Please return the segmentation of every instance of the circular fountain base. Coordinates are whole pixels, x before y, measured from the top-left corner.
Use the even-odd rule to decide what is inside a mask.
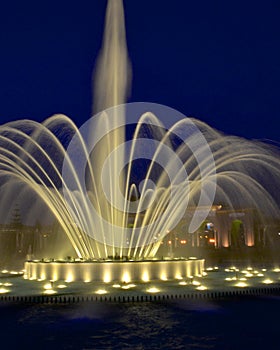
[[[95,281],[108,283],[115,281],[127,283],[133,281],[142,281],[144,282],[156,280],[166,280],[179,279],[193,276],[202,275],[204,268],[204,259],[175,259],[173,260],[161,260],[139,261],[110,261],[78,262],[70,262],[54,261],[50,262],[34,261],[29,261],[25,262],[25,273],[24,277],[27,279],[54,280],[64,280],[69,282],[78,281],[90,282]]]

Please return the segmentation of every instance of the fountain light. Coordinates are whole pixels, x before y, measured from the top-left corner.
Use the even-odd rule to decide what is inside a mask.
[[[67,286],[63,284],[61,284],[57,286],[57,288],[62,289],[67,288]]]
[[[188,284],[187,283],[186,281],[183,281],[179,282],[179,286],[180,285],[184,286]]]
[[[148,293],[157,293],[161,291],[159,289],[155,287],[152,287],[146,290]]]
[[[5,288],[0,288],[0,294],[4,294],[10,292],[10,290]]]
[[[242,288],[246,287],[249,285],[247,283],[243,282],[239,282],[235,284],[235,287]]]
[[[48,295],[52,295],[58,293],[54,290],[52,289],[46,289],[43,293]]]
[[[100,289],[96,291],[95,294],[102,295],[109,293],[107,291],[103,289]]]
[[[264,280],[263,281],[262,283],[266,284],[270,284],[274,283],[274,281],[268,278]]]
[[[245,277],[249,277],[248,278],[255,276],[251,273],[247,273],[246,272]]]
[[[197,287],[196,290],[203,291],[203,290],[207,290],[209,288],[205,287],[207,286],[201,285]]]
[[[121,285],[119,284],[113,284],[113,286],[111,287],[116,288],[121,288]]]
[[[196,286],[200,286],[202,284],[198,281],[194,280],[193,282],[192,280],[192,285]]]
[[[47,283],[42,287],[46,290],[51,290],[52,288],[52,284],[51,283]]]

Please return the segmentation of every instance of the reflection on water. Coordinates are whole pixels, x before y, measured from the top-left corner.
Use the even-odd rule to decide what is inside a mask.
[[[145,349],[258,349],[265,346],[271,349],[278,349],[278,329],[277,320],[280,309],[280,299],[276,298],[226,301],[216,303],[203,301],[196,302],[186,301],[166,304],[156,303],[125,304],[119,305],[114,304],[54,305],[23,305],[9,304],[1,305],[1,344],[13,349],[19,346],[24,349]]]

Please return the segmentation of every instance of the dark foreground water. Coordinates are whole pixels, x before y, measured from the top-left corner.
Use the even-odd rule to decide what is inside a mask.
[[[280,349],[280,298],[265,298],[211,302],[199,301],[195,302],[187,301],[180,301],[172,303],[106,304],[96,304],[48,305],[0,304],[1,331],[0,336],[0,349],[140,349],[224,349]]]

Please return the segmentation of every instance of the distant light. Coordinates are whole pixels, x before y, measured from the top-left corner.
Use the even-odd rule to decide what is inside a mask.
[[[3,284],[3,285],[7,287],[8,286],[12,286],[14,284],[7,282]]]
[[[46,290],[42,293],[49,295],[56,294],[57,292],[56,291],[51,289],[48,289]]]
[[[113,284],[113,286],[111,287],[116,288],[120,288],[122,286],[119,284]]]
[[[142,276],[142,280],[143,282],[147,282],[151,279],[149,279],[149,275],[147,271],[145,271]]]
[[[125,272],[123,275],[122,280],[123,282],[128,283],[132,280],[131,279],[130,276],[128,272]]]
[[[266,279],[261,283],[267,284],[271,284],[274,282],[270,279]]]
[[[95,293],[100,295],[107,294],[107,291],[102,289],[100,289],[95,292]]]
[[[210,238],[209,241],[209,243],[211,243],[215,244],[216,242],[216,240],[212,238]]]
[[[57,286],[57,288],[62,289],[67,288],[67,286],[63,284],[61,284]]]
[[[280,268],[276,268],[272,271],[275,272],[280,272]]]
[[[161,291],[159,289],[155,287],[152,287],[146,290],[148,291],[146,292],[151,293],[157,293]]]
[[[259,277],[263,277],[265,275],[261,273],[260,273],[256,275]]]
[[[0,288],[0,294],[4,294],[10,292],[10,290],[5,288]]]
[[[239,281],[246,281],[248,279],[244,277],[243,277],[239,279],[241,280]]]
[[[251,273],[247,273],[246,272],[245,277],[253,277],[253,274]]]
[[[207,269],[206,267],[206,271],[213,271],[213,267],[208,267]]]
[[[182,280],[183,278],[180,274],[176,274],[175,277],[175,279]]]
[[[187,243],[186,240],[181,240],[180,243],[184,245],[185,244]]]
[[[244,282],[237,282],[239,283],[235,284],[236,287],[243,288],[249,286]]]
[[[202,285],[201,285],[197,287],[196,290],[201,290],[199,291],[203,290],[207,290],[207,287]]]
[[[183,285],[183,286],[187,285],[187,282],[186,281],[183,281],[179,282],[179,285]]]
[[[192,284],[196,286],[200,286],[201,284],[201,283],[195,280],[191,282],[193,283]]]
[[[46,290],[51,290],[52,288],[52,284],[51,283],[47,283],[42,287]]]
[[[134,284],[126,284],[128,285],[124,285],[120,288],[127,290],[131,288],[133,288],[137,286]]]
[[[8,270],[5,269],[0,272],[4,273],[8,273]]]
[[[123,285],[121,288],[125,290],[126,290],[130,289],[129,285]]]

